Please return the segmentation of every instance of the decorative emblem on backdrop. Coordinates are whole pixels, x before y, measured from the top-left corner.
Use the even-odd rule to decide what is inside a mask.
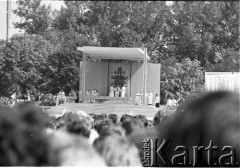
[[[121,66],[119,67],[118,68],[118,69],[114,71],[115,76],[111,76],[112,79],[114,79],[114,82],[115,86],[121,86],[121,87],[126,83],[125,80],[129,77],[125,76],[127,77],[123,76],[127,73],[124,71],[123,70]]]

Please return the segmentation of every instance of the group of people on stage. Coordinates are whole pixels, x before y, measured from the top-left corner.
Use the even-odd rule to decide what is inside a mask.
[[[116,97],[125,97],[126,89],[126,85],[124,84],[120,89],[120,86],[115,87],[112,83],[112,85],[110,87],[109,97],[111,98]]]
[[[94,99],[95,97],[99,97],[100,95],[98,91],[99,90],[92,89],[94,90],[90,90],[90,89],[86,91],[85,100],[86,103],[94,103]]]

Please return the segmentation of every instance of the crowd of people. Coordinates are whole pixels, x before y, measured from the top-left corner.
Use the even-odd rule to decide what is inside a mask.
[[[6,97],[0,97],[0,105],[5,105],[12,106],[16,103],[18,102],[31,101],[35,102],[37,105],[42,106],[53,106],[62,104],[68,102],[69,100],[68,96],[66,96],[64,91],[61,90],[59,93],[55,94],[48,93],[46,94],[38,92],[34,95],[35,94],[31,94],[27,95],[25,99],[19,96],[15,93],[8,98]],[[75,98],[73,99],[76,99],[76,95]]]
[[[100,95],[98,91],[98,90],[95,89],[91,90],[90,89],[86,91],[85,98],[85,103],[94,103],[95,102],[94,98],[101,96]]]
[[[21,102],[12,107],[4,106],[0,106],[0,165],[5,166],[101,166],[143,166],[144,154],[143,141],[147,139],[171,140],[163,154],[171,160],[171,156],[174,156],[175,148],[179,145],[185,146],[189,151],[191,155],[194,149],[190,146],[203,146],[209,144],[209,141],[213,141],[214,145],[221,148],[227,145],[234,147],[236,156],[235,161],[239,163],[239,138],[240,134],[239,109],[239,96],[233,93],[225,92],[217,92],[213,93],[207,93],[196,98],[183,101],[181,105],[174,112],[158,111],[152,121],[141,115],[134,116],[126,114],[119,118],[116,114],[96,114],[92,113],[88,114],[80,110],[76,112],[67,112],[57,118],[49,116],[41,111],[32,102]],[[209,166],[209,158],[202,153],[198,153],[200,159],[195,166]],[[177,161],[177,165],[173,165],[163,162],[161,158],[155,157],[157,166],[178,166],[183,163],[181,159]],[[219,157],[222,151],[218,149],[211,157],[212,161],[217,163]]]

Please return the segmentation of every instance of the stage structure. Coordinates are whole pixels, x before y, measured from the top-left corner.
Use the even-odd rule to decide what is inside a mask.
[[[233,92],[238,93],[240,94],[240,73],[238,72],[205,72],[205,90],[208,91],[213,91],[224,90]]]
[[[160,94],[160,71],[161,65],[159,64],[147,63],[148,57],[146,48],[131,48],[109,47],[88,47],[78,47],[77,49],[83,52],[83,58],[80,64],[80,77],[79,89],[82,93],[82,100],[85,100],[85,94],[87,90],[97,89],[100,94],[100,96],[107,97],[109,93],[109,89],[112,83],[113,84],[121,86],[126,85],[126,92],[125,97],[130,97],[134,99],[137,92],[142,92],[144,98],[146,93],[150,91],[154,94]],[[125,63],[124,62],[120,63],[111,62],[111,60],[129,60],[129,62]],[[99,61],[87,61],[87,57],[94,58]],[[143,104],[146,104],[145,99],[143,99]]]

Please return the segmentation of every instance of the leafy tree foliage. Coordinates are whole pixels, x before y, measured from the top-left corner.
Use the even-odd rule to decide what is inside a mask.
[[[51,17],[51,6],[41,5],[42,0],[18,0],[17,2],[18,6],[16,10],[13,11],[14,13],[20,17],[21,17],[21,21],[17,23],[15,23],[15,27],[21,29],[22,29],[29,34],[40,34],[49,29],[50,27],[52,18]]]
[[[46,68],[45,65],[47,60],[47,56],[51,53],[53,49],[50,43],[43,38],[42,36],[38,35],[31,35],[26,34],[22,35],[16,35],[11,38],[11,42],[7,43],[7,45],[1,50],[1,54],[3,59],[3,64],[1,70],[1,89],[1,94],[9,96],[9,93],[12,93],[20,89],[22,93],[26,93],[27,90],[32,90],[41,89],[41,80],[44,75],[43,73]]]
[[[204,84],[204,71],[202,67],[200,66],[200,62],[196,59],[192,61],[188,58],[185,59],[179,63],[175,60],[170,59],[164,61],[165,65],[163,68],[165,68],[164,71],[163,75],[161,77],[161,96],[164,98],[168,98],[168,96],[172,96],[177,97],[181,95],[184,95],[184,97],[188,97],[198,93],[202,91]],[[166,103],[166,99],[163,99],[163,102]]]

